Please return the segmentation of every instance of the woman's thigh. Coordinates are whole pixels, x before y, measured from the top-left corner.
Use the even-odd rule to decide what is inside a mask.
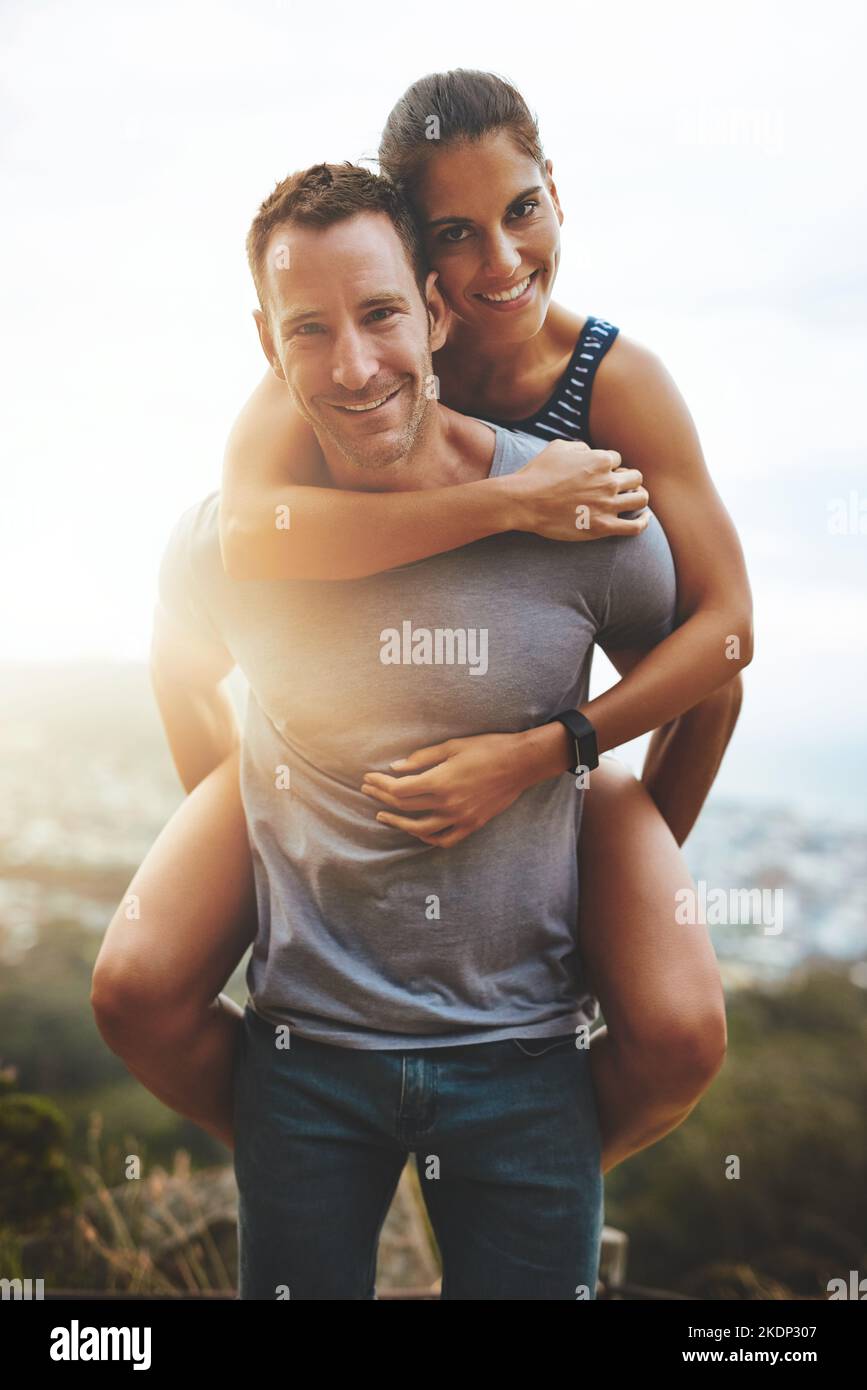
[[[591,777],[591,788],[585,798],[579,844],[580,898],[578,932],[590,990],[598,998],[611,1036],[626,1046],[634,1045],[645,1056],[657,1046],[664,1052],[679,1039],[690,1042],[693,1059],[696,1038],[707,1037],[708,1052],[715,1051],[724,1022],[724,1000],[717,960],[705,925],[677,922],[678,891],[695,887],[683,854],[645,786],[615,759],[605,757]]]
[[[256,909],[254,875],[239,782],[239,751],[235,751],[193,790],[164,827],[132,881],[106,933],[95,968],[95,985],[117,986],[126,999],[153,999],[166,1006],[208,1004],[226,983],[256,934]]]

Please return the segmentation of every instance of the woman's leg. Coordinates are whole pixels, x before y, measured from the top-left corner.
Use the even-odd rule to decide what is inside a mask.
[[[232,1147],[232,1082],[234,1051],[243,1011],[220,992],[255,936],[256,918],[254,877],[239,783],[239,752],[235,752],[192,791],[158,837],[132,882],[107,931],[94,968],[91,1001],[99,1029],[110,1048],[122,1058],[130,1071],[159,1099]]]
[[[579,845],[580,879],[579,940],[592,994],[600,1001],[606,1025],[591,1036],[590,1055],[602,1137],[602,1170],[604,1174],[629,1155],[655,1142],[682,1122],[722,1066],[727,1042],[724,996],[715,954],[705,925],[679,924],[675,916],[678,890],[695,886],[677,843],[644,786],[620,762],[605,756],[591,776],[591,787],[585,799]]]

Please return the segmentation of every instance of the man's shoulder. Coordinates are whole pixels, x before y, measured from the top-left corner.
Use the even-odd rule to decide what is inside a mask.
[[[185,508],[178,516],[176,527],[188,531],[190,535],[203,536],[219,529],[219,510],[220,494],[219,490],[213,490]]]
[[[185,508],[177,518],[168,535],[160,564],[160,587],[167,593],[180,591],[192,585],[198,593],[215,595],[221,592],[225,577],[219,538],[219,491],[213,491]]]
[[[168,540],[167,549],[185,549],[190,560],[202,561],[213,555],[215,546],[219,555],[219,512],[220,492],[215,490],[190,505],[181,512],[174,524]]]
[[[225,582],[219,540],[219,492],[212,492],[184,509],[177,518],[166,541],[158,572],[158,593],[162,612],[197,643],[202,639],[215,645],[225,646],[220,615],[224,604]]]
[[[495,431],[497,437],[494,464],[491,471],[491,476],[498,476],[517,471],[545,447],[550,441],[519,430],[514,430],[480,417],[475,417]]]

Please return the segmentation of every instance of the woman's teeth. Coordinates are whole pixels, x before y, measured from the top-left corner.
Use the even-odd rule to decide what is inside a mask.
[[[494,302],[506,302],[517,298],[526,291],[535,272],[514,286],[511,290],[494,294],[487,294],[481,293],[479,297]]]

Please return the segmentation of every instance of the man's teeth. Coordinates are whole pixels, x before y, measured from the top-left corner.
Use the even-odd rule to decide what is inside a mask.
[[[395,392],[386,395],[373,402],[357,406],[343,406],[340,408],[355,412],[362,412],[371,410],[377,407],[390,398],[390,395],[397,393]]]
[[[528,276],[527,278],[515,286],[510,291],[493,294],[481,294],[481,297],[496,302],[503,302],[515,299],[525,292],[530,282],[532,276]]]

